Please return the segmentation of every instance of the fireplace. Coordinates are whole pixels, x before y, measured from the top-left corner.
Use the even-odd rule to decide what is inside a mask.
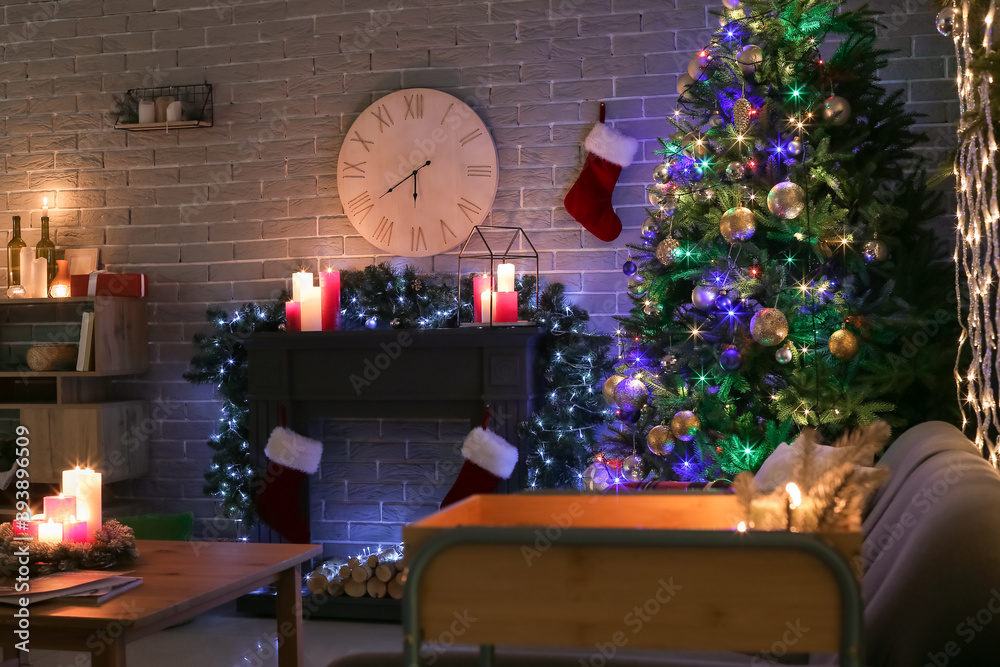
[[[520,449],[520,464],[498,491],[512,492],[525,486],[524,449],[516,429],[533,411],[536,388],[535,368],[536,328],[465,328],[440,330],[379,330],[256,334],[247,340],[251,449],[258,466],[265,466],[263,448],[280,415],[285,414],[289,428],[325,443],[321,465],[299,502],[309,516],[313,543],[323,543],[325,557],[344,557],[400,542],[402,526],[434,512],[454,480],[462,463],[460,448],[467,431],[481,423],[486,406],[491,407],[491,428]],[[251,539],[268,542],[282,539],[263,525]]]

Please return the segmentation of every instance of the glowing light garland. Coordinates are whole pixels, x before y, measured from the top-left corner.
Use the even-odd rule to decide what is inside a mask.
[[[955,161],[955,170],[958,204],[956,234],[956,290],[962,327],[955,367],[955,375],[964,428],[971,424],[975,429],[974,443],[997,465],[997,436],[1000,425],[997,410],[997,398],[1000,394],[1000,356],[997,352],[997,333],[1000,328],[1000,295],[995,274],[1000,266],[1000,232],[997,227],[1000,215],[997,199],[998,176],[997,147],[990,105],[990,96],[993,78],[989,71],[974,70],[974,63],[991,52],[992,25],[995,14],[995,0],[981,4],[984,9],[981,41],[978,45],[970,16],[975,8],[970,0],[953,5],[956,20],[953,33],[958,67],[957,83],[961,115],[958,150]],[[971,353],[971,361],[966,371],[961,370],[961,357],[967,344]],[[968,296],[967,313],[963,313],[963,280]]]

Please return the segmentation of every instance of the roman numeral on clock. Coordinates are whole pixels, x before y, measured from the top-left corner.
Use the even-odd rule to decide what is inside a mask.
[[[394,223],[385,217],[382,217],[374,233],[374,238],[385,245],[389,245],[391,242],[391,236]]]
[[[479,137],[483,134],[481,129],[476,129],[459,139],[460,145],[464,146],[473,140]]]
[[[404,100],[406,105],[406,109],[404,115],[404,120],[409,118],[422,119],[423,117],[423,94],[416,94],[414,95],[404,95]]]
[[[364,161],[357,163],[352,163],[345,161],[344,165],[342,168],[342,176],[345,178],[364,178],[365,170],[360,166],[367,163]],[[348,170],[353,170],[358,173],[347,173]]]
[[[490,177],[492,174],[492,165],[469,165],[467,168],[467,176],[472,177]]]
[[[457,236],[445,222],[443,219],[440,219],[440,224],[442,236],[442,241],[446,243],[448,240],[447,236],[450,234],[453,238],[457,238]]]
[[[423,249],[427,251],[427,246],[422,227],[412,228],[411,226],[411,252],[417,252],[421,244],[423,245]]]
[[[476,220],[474,217],[478,218],[478,214],[482,211],[481,207],[468,200],[463,197],[457,204],[460,209],[471,223],[475,224]]]
[[[359,222],[362,222],[370,211],[375,205],[371,200],[368,192],[364,191],[347,202],[348,210],[352,216],[360,216]]]
[[[370,152],[369,145],[374,145],[374,141],[364,139],[359,133],[358,131],[355,131],[355,136],[350,138],[350,141],[357,142],[361,143],[366,152]]]
[[[387,128],[392,126],[394,123],[388,110],[384,104],[370,112],[372,115],[376,117],[379,122],[379,132],[383,133],[383,126]]]

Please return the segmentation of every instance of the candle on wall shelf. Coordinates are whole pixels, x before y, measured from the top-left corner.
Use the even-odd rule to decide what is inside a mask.
[[[517,303],[518,293],[514,291],[503,291],[495,293],[493,308],[493,319],[494,323],[517,323]]]
[[[68,520],[71,516],[75,516],[77,512],[76,506],[77,502],[75,496],[66,496],[63,492],[56,496],[47,496],[43,498],[43,503],[44,513],[46,517],[56,522],[62,523]]]
[[[74,469],[63,471],[62,484],[63,495],[74,495],[77,499],[77,519],[87,523],[87,539],[92,540],[96,532],[102,525],[102,508],[101,504],[102,492],[102,474],[88,468],[83,470],[78,467]]]
[[[320,274],[321,303],[321,318],[322,330],[328,331],[340,329],[340,313],[341,279],[340,272],[330,269]]]
[[[482,276],[473,276],[473,296],[474,316],[473,321],[479,323],[483,322],[483,318],[482,295],[492,289],[491,282],[491,277],[488,272]]]
[[[138,123],[151,123],[155,122],[155,105],[153,101],[149,100],[141,100],[138,105]]]
[[[301,326],[301,331],[318,331],[322,330],[322,312],[321,289],[322,288],[310,285],[302,287]]]
[[[301,303],[303,300],[303,293],[305,289],[313,287],[313,274],[310,272],[300,271],[292,274],[292,300]]]
[[[501,263],[497,269],[497,283],[496,290],[499,292],[513,292],[515,288],[515,266],[511,263]]]
[[[29,289],[33,298],[48,298],[48,263],[46,258],[42,257],[35,257],[30,260],[31,283]]]
[[[301,303],[293,301],[285,302],[286,327],[286,331],[301,331]]]
[[[484,290],[480,296],[480,305],[481,319],[480,321],[487,324],[492,322],[492,315],[495,302],[494,296],[496,293],[491,290]]]
[[[34,298],[33,289],[34,285],[33,276],[33,264],[35,253],[33,248],[24,247],[20,249],[19,253],[20,261],[20,283],[24,290],[24,298]]]
[[[68,542],[84,542],[88,541],[88,523],[84,521],[78,521],[75,516],[71,516],[63,525],[63,531],[62,540]]]
[[[40,523],[38,527],[38,538],[40,542],[57,544],[63,540],[63,524],[54,522],[50,518],[44,523]]]
[[[56,298],[62,298],[69,297],[71,290],[69,268],[69,260],[56,260],[56,264],[58,268],[56,274],[49,287],[49,296]]]

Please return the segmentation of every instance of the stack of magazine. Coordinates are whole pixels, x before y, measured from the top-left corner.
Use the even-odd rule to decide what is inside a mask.
[[[124,576],[128,573],[92,571],[80,570],[29,578],[29,591],[19,591],[14,581],[0,580],[0,604],[20,605],[20,598],[28,598],[30,605],[47,600],[56,600],[73,605],[97,605],[141,584],[141,577]]]

